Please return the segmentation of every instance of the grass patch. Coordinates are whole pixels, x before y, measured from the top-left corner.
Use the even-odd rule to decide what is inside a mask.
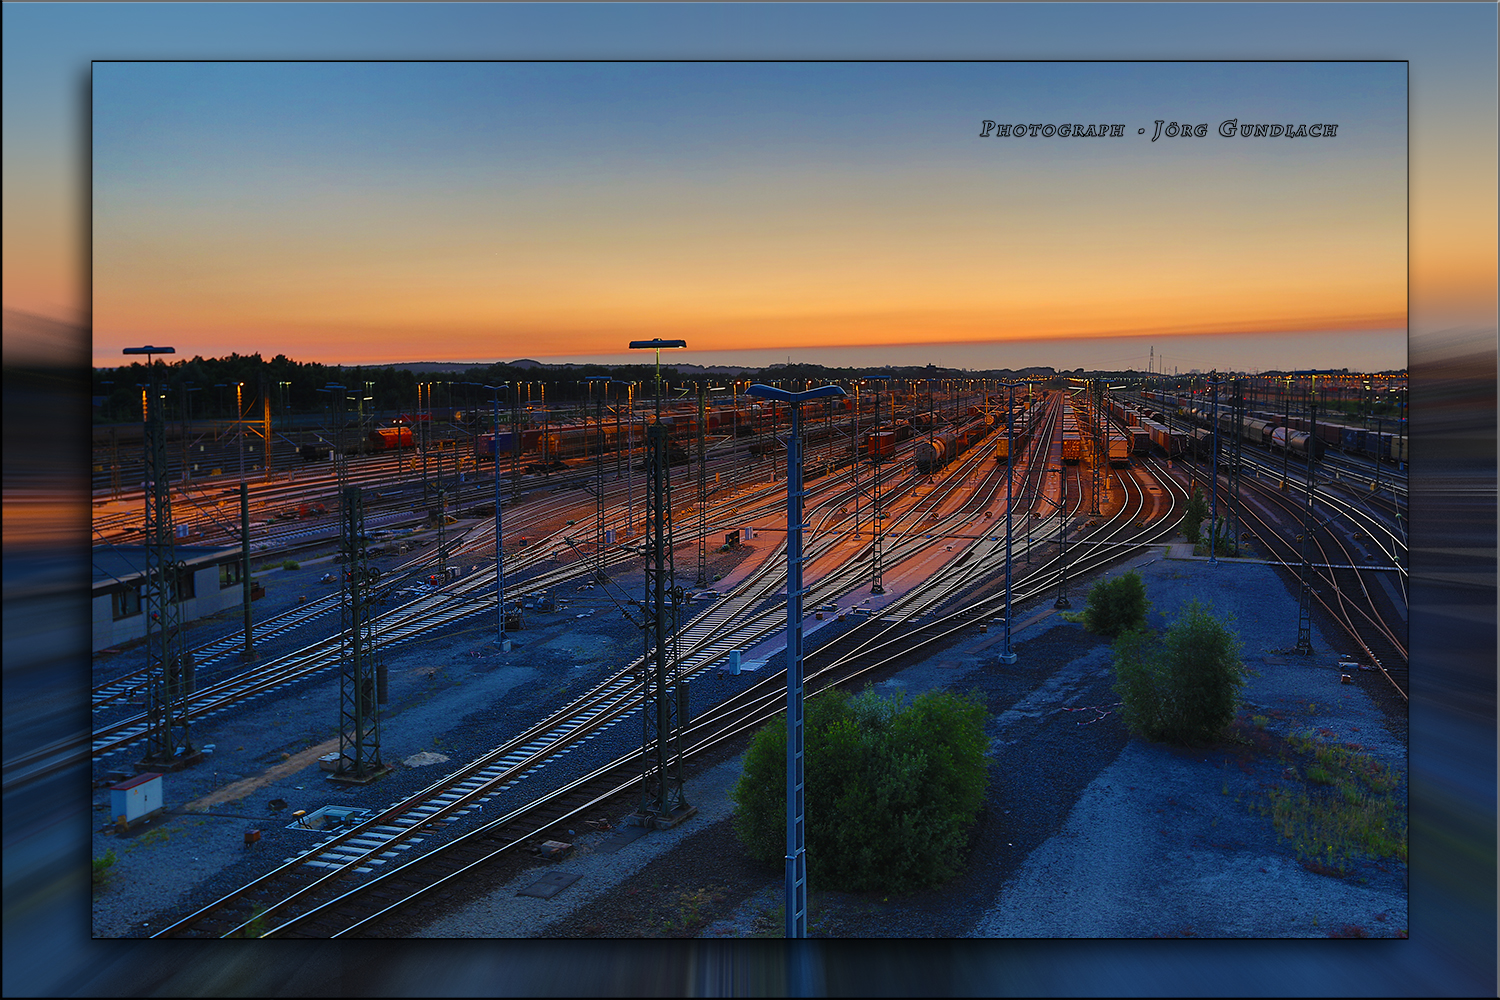
[[[140,836],[136,843],[141,846],[154,845],[152,844],[163,843],[169,840],[169,832],[163,827],[157,827]]]
[[[247,938],[259,938],[263,936],[266,930],[264,918],[265,907],[259,904],[255,904],[252,911],[252,918],[248,925],[236,933],[234,937]]]
[[[296,570],[300,569],[300,565],[296,560],[288,559],[281,564],[281,568],[284,570]]]
[[[1270,817],[1280,838],[1290,841],[1303,865],[1316,873],[1341,876],[1348,874],[1351,862],[1361,857],[1392,858],[1408,862],[1408,822],[1403,805],[1393,795],[1400,785],[1401,775],[1366,754],[1347,745],[1332,744],[1309,734],[1288,736],[1286,744],[1302,762],[1307,781],[1300,787],[1283,786],[1271,789],[1257,809]],[[1295,766],[1288,770],[1294,777],[1297,773]]]
[[[667,933],[676,935],[693,934],[700,930],[709,922],[714,906],[727,900],[726,889],[722,887],[704,887],[691,891],[679,893],[673,912],[664,919],[662,929]]]
[[[112,849],[107,851],[100,857],[92,859],[92,870],[91,874],[92,884],[96,890],[102,888],[108,880],[112,868],[118,860],[116,855]]]

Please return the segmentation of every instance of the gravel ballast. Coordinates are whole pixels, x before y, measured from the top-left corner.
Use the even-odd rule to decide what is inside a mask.
[[[1290,781],[1278,750],[1287,737],[1313,733],[1330,743],[1353,744],[1403,777],[1395,796],[1405,802],[1405,717],[1381,703],[1383,678],[1360,672],[1354,685],[1339,683],[1339,653],[1314,618],[1314,656],[1286,655],[1296,638],[1297,598],[1271,567],[1250,562],[1166,558],[1160,547],[1133,561],[1146,582],[1156,628],[1165,627],[1191,597],[1234,619],[1249,669],[1237,739],[1187,750],[1131,738],[1119,718],[1108,643],[1051,610],[1051,597],[1016,611],[1015,665],[984,665],[997,648],[995,633],[967,638],[877,682],[882,691],[979,690],[990,708],[991,784],[964,872],[942,886],[903,897],[810,889],[810,932],[827,937],[1318,937],[1334,934],[1396,936],[1408,927],[1404,864],[1355,858],[1341,877],[1308,867],[1262,812],[1268,790]],[[688,796],[700,813],[675,829],[651,834],[608,854],[598,849],[608,835],[578,828],[571,858],[476,889],[463,906],[410,933],[426,937],[780,936],[782,871],[746,860],[733,833],[728,793],[739,773],[738,757],[706,765],[688,780]],[[577,604],[511,654],[489,652],[474,633],[426,645],[393,661],[388,760],[434,750],[453,763],[398,768],[368,799],[381,806],[495,744],[546,708],[574,698],[638,642],[608,608],[578,622]],[[170,817],[170,836],[122,856],[121,869],[95,901],[95,936],[132,936],[151,932],[143,925],[265,868],[238,844],[245,821],[228,817]],[[332,681],[282,702],[239,712],[224,727],[247,735],[283,726],[302,730],[300,748],[317,741],[317,704],[331,696]],[[284,797],[296,808],[362,797],[360,792],[328,793],[317,776],[303,771],[212,811],[264,817],[268,799]],[[578,874],[578,880],[548,900],[515,895],[552,870]],[[569,771],[593,765],[637,728],[620,725],[617,737],[571,756]],[[285,852],[296,832],[268,826],[261,853]],[[261,757],[235,762],[234,776],[254,775],[280,756],[261,747]],[[189,798],[212,790],[203,774],[172,779],[194,785]],[[738,688],[737,678],[702,684],[703,695]],[[240,742],[216,732],[221,758]],[[95,854],[124,842],[100,833]],[[1072,593],[1079,609],[1089,581],[1079,580]]]

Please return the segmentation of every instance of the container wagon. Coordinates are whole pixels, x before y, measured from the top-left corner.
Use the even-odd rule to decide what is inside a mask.
[[[889,458],[894,454],[897,435],[894,430],[869,432],[859,439],[859,454],[865,456],[872,456],[884,459]]]
[[[1065,430],[1062,439],[1062,458],[1065,463],[1076,463],[1080,460],[1081,446],[1081,440],[1076,430]]]
[[[1162,451],[1168,458],[1181,454],[1185,445],[1185,433],[1181,427],[1174,426],[1169,428],[1164,424],[1153,421],[1147,421],[1145,425],[1150,434],[1152,443]]]
[[[367,437],[367,451],[382,451],[412,448],[414,444],[412,431],[410,427],[403,427],[381,428],[371,430]]]

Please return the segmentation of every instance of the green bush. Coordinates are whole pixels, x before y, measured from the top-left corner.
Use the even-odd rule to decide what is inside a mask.
[[[804,766],[808,878],[821,887],[854,891],[883,890],[900,892],[941,883],[958,872],[969,829],[983,802],[987,777],[986,709],[979,695],[963,697],[944,691],[927,692],[905,704],[900,696],[886,700],[869,688],[855,698],[835,690],[807,702]],[[737,805],[734,826],[751,857],[768,862],[785,863],[786,728],[784,715],[757,733],[746,756],[743,775],[731,795]]]
[[[101,857],[92,859],[92,869],[91,876],[92,884],[95,888],[102,887],[108,879],[111,869],[117,861],[117,857],[111,848]]]
[[[1208,515],[1208,505],[1200,489],[1195,485],[1191,495],[1185,507],[1180,529],[1189,542],[1196,544],[1200,541],[1200,526],[1202,522]]]
[[[1099,580],[1091,587],[1083,614],[1084,623],[1091,631],[1114,638],[1128,631],[1144,628],[1147,623],[1147,614],[1150,607],[1143,581],[1138,572],[1131,570],[1112,580]]]
[[[1235,716],[1239,691],[1244,682],[1240,642],[1227,623],[1215,618],[1208,609],[1194,599],[1184,608],[1183,613],[1159,640],[1143,629],[1122,634],[1115,642],[1115,690],[1122,698],[1122,717],[1131,731],[1151,740],[1188,744],[1212,741]]]
[[[1214,555],[1229,557],[1238,555],[1238,548],[1226,518],[1220,517],[1217,522],[1217,530],[1211,524],[1207,531],[1200,529],[1195,544],[1195,555],[1208,555],[1211,537],[1215,551]]]
[[[282,564],[281,568],[284,570],[296,570],[300,568],[300,564],[296,561],[291,559],[287,559]]]

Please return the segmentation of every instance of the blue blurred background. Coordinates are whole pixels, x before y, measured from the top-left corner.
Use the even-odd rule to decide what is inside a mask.
[[[6,282],[61,258],[50,305],[5,310],[4,763],[4,990],[6,995],[235,995],[742,994],[991,995],[1494,995],[1496,986],[1495,317],[1493,255],[1477,262],[1489,275],[1477,286],[1444,258],[1425,256],[1433,227],[1478,225],[1494,248],[1496,9],[1493,5],[660,5],[10,5],[4,8],[4,117]],[[86,598],[87,567],[88,145],[90,59],[311,58],[1410,59],[1413,268],[1411,309],[1412,477],[1411,941],[817,942],[791,953],[776,942],[228,942],[209,945],[89,940]],[[1488,555],[1489,569],[1460,575],[1444,571],[1444,554],[1455,550]],[[1452,199],[1422,194],[1459,184]]]

